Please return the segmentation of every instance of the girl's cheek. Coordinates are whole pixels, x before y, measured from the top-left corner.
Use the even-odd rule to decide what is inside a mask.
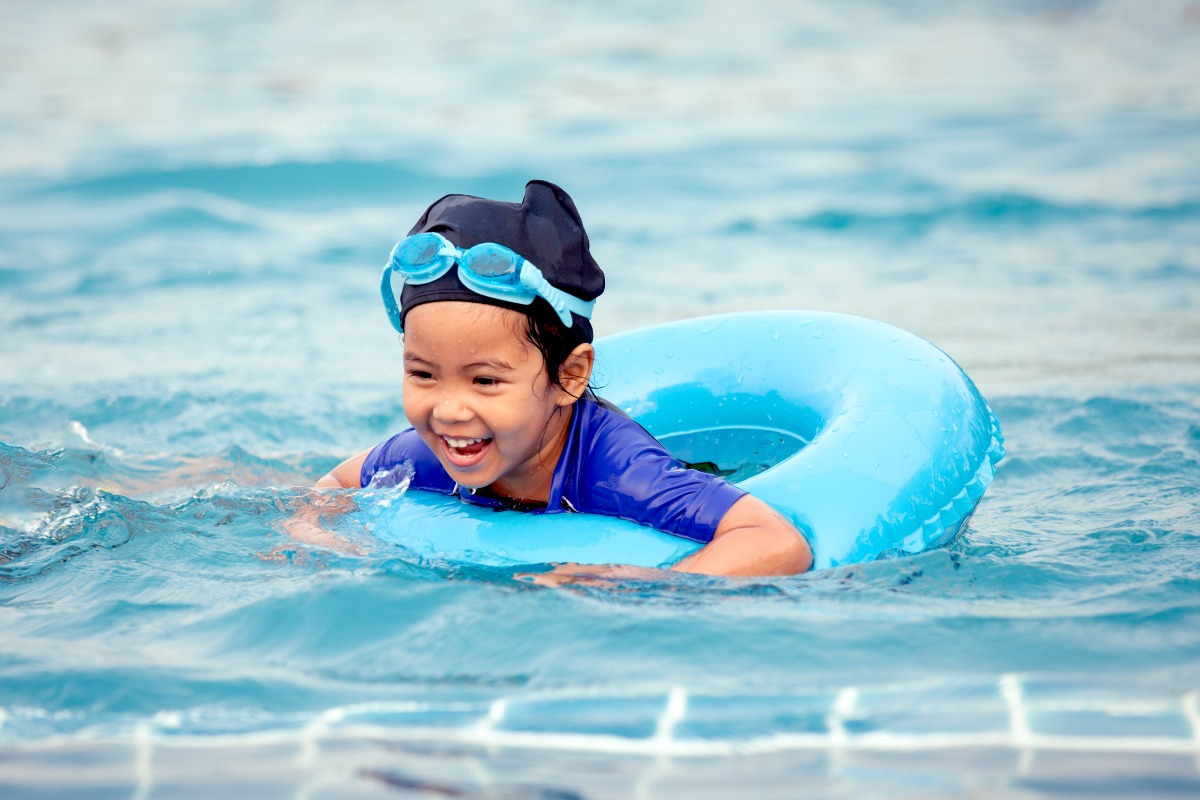
[[[402,407],[406,415],[410,417],[419,413],[424,404],[423,401],[423,393],[415,387],[410,386],[405,389],[402,398]]]

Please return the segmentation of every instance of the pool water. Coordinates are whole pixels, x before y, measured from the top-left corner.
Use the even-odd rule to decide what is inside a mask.
[[[671,453],[693,469],[720,476],[732,482],[740,482],[762,473],[800,451],[809,442],[792,431],[761,426],[715,425],[708,429],[661,434],[656,437]]]
[[[0,580],[0,797],[522,797],[567,798],[1194,796],[1200,792],[1200,67],[1200,6],[1192,2],[848,3],[479,3],[439,4],[219,2],[96,4],[15,0],[0,8]],[[664,582],[550,591],[514,579],[513,571],[418,559],[363,532],[350,553],[292,542],[281,527],[294,514],[317,514],[336,527],[345,498],[302,489],[334,464],[402,426],[400,350],[377,298],[378,273],[390,248],[433,199],[454,191],[515,200],[533,176],[560,182],[577,200],[609,284],[595,317],[599,335],[702,314],[787,308],[840,311],[880,319],[926,337],[965,367],[1003,422],[1008,455],[966,530],[945,550],[788,578],[731,581],[684,575]],[[767,459],[798,443],[763,438]]]

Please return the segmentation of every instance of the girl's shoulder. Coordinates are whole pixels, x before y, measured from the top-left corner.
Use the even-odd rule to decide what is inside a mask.
[[[627,419],[631,419],[626,411],[610,401],[593,393],[589,393],[584,399],[584,402],[590,401],[603,410]]]
[[[598,396],[590,396],[580,401],[579,412],[575,421],[575,433],[580,442],[588,444],[586,449],[596,452],[598,448],[607,463],[616,465],[624,460],[615,458],[620,451],[630,457],[637,456],[660,455],[673,459],[665,448],[644,427],[618,406]]]
[[[577,446],[564,453],[573,463],[559,465],[564,468],[563,496],[575,510],[621,517],[670,533],[699,541],[709,541],[728,508],[746,492],[716,476],[688,469],[635,420],[598,402],[586,402],[580,409]]]

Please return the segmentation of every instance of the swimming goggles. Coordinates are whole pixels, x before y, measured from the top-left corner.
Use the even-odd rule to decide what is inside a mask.
[[[459,280],[475,293],[494,299],[528,306],[537,296],[545,299],[556,312],[564,325],[571,327],[575,313],[589,320],[596,301],[585,301],[552,286],[544,277],[539,268],[509,248],[496,243],[484,243],[462,250],[438,233],[426,232],[412,235],[397,243],[382,274],[380,291],[390,322],[397,331],[403,332],[398,299],[404,284],[425,284],[440,278],[457,264]]]

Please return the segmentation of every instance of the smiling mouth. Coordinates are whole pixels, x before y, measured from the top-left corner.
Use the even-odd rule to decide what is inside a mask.
[[[441,436],[448,457],[451,463],[458,467],[470,467],[479,461],[492,441],[492,438],[464,438],[445,436]]]

